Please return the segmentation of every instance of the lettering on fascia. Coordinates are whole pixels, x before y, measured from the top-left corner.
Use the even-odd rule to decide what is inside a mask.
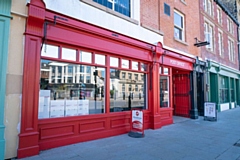
[[[184,67],[185,65],[185,63],[183,62],[178,61],[174,60],[170,60],[170,62],[171,64]]]

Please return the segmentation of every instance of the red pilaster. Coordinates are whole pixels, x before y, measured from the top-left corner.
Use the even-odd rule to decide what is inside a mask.
[[[152,74],[151,72],[152,77],[152,81],[149,83],[152,83],[152,89],[150,98],[151,97],[152,97],[151,100],[151,120],[152,124],[151,128],[154,129],[160,128],[162,127],[161,120],[160,112],[159,91],[159,63],[158,63],[160,56],[161,55],[163,51],[161,43],[158,43],[154,52],[155,52],[153,59],[152,70]]]
[[[22,99],[21,122],[21,130],[19,136],[18,158],[21,158],[38,154],[39,150],[38,140],[39,135],[37,125],[38,127],[38,97],[39,93],[40,63],[40,53],[42,37],[43,26],[45,15],[45,7],[44,3],[40,0],[32,0],[29,6],[29,16],[27,22],[27,27],[25,35],[24,65],[23,84]]]

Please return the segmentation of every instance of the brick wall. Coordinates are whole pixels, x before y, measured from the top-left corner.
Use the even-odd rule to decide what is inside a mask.
[[[223,10],[222,13],[222,25],[219,24],[217,20],[217,8],[219,7],[215,2],[213,3],[214,9],[214,16],[212,17],[207,14],[204,10],[203,5],[203,1],[201,1],[200,4],[200,23],[201,29],[200,27],[201,33],[204,33],[204,25],[205,19],[206,19],[212,23],[214,24],[214,50],[215,51],[211,52],[204,47],[201,48],[201,55],[203,59],[210,59],[215,61],[233,68],[238,69],[238,58],[237,39],[237,26],[233,21],[234,29],[234,34],[229,33],[227,30],[227,18],[229,18],[229,17]],[[228,48],[228,37],[229,37],[234,40],[235,57],[234,62],[229,61]],[[219,56],[219,51],[218,36],[219,28],[223,33],[223,47],[224,49],[223,56]],[[201,39],[204,39],[204,34],[201,34]]]
[[[180,0],[141,0],[141,24],[146,25],[152,28],[157,29],[163,32],[164,34],[164,45],[178,50],[186,53],[194,55],[199,56],[200,50],[200,49],[194,46],[195,40],[194,38],[196,37],[199,39],[200,35],[199,14],[199,5],[198,0],[185,0],[185,3]],[[185,41],[183,42],[175,40],[174,35],[174,10],[176,10],[183,14],[185,18],[185,23],[184,21],[185,29]],[[164,3],[165,3],[170,6],[170,16],[166,15],[164,12]]]

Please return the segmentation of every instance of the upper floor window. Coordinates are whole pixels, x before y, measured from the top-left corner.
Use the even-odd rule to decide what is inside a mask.
[[[202,1],[204,2],[204,11],[206,12],[211,16],[213,16],[213,4],[212,0],[206,0]]]
[[[214,45],[213,32],[213,26],[209,24],[206,22],[204,24],[205,40],[206,42],[207,40],[210,44],[205,47],[211,51],[215,50],[214,49]]]
[[[126,16],[130,17],[130,0],[116,0],[118,1],[114,0],[93,0],[93,1],[102,5],[113,10]]]
[[[184,16],[180,13],[176,11],[174,11],[174,37],[180,40],[184,41]]]
[[[219,55],[222,56],[223,56],[223,33],[222,32],[218,32],[218,41],[219,51]]]
[[[229,33],[234,34],[234,28],[233,21],[229,19],[227,19],[227,29]]]
[[[222,24],[222,12],[220,8],[218,8],[217,11],[217,19],[219,24]]]
[[[228,48],[229,60],[233,62],[234,62],[234,57],[235,59],[234,52],[234,41],[230,39],[228,39]]]

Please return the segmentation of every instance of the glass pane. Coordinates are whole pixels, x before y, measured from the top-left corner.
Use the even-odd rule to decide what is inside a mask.
[[[92,66],[82,65],[78,65],[67,63],[63,63],[46,60],[41,60],[41,66],[39,104],[39,119],[44,118],[64,117],[68,116],[72,116],[85,115],[92,114],[105,113],[105,68],[101,68]]]
[[[117,58],[110,57],[110,66],[115,67],[119,67],[119,59]]]
[[[119,1],[115,1],[114,10],[124,15],[129,16],[130,16],[130,0],[117,0]]]
[[[162,74],[162,67],[159,67],[159,74]]]
[[[168,75],[169,73],[169,69],[168,68],[164,68],[164,75]]]
[[[174,37],[178,39],[182,40],[182,30],[181,30],[178,28],[174,27]]]
[[[135,108],[142,109],[147,109],[147,98],[146,91],[147,81],[146,74],[134,72],[130,72],[116,69],[110,69],[110,92],[109,90],[110,98],[110,112],[116,112],[127,111]],[[121,75],[124,75],[121,73],[126,73],[129,75],[134,75],[135,79],[139,77],[143,77],[142,79],[138,79],[138,81],[134,80],[131,80],[127,77],[123,79]]]
[[[62,59],[69,60],[77,61],[76,60],[76,50],[72,49],[62,48]]]
[[[105,56],[104,55],[100,55],[96,54],[95,57],[95,64],[105,65]]]
[[[169,107],[169,80],[168,76],[160,76],[160,106],[161,108],[165,107]]]
[[[126,60],[122,59],[122,68],[126,68],[129,69],[129,60]]]
[[[81,51],[80,56],[80,60],[81,62],[92,63],[92,53],[88,52]]]
[[[174,13],[174,25],[179,26],[177,27],[183,28],[183,17],[177,13],[175,11]]]
[[[59,54],[59,50],[58,46],[49,45],[45,45],[44,43],[41,53],[41,56],[51,57],[52,58],[58,58]]]
[[[147,71],[147,65],[143,63],[141,63],[141,71]]]
[[[132,69],[134,70],[138,70],[138,62],[136,62],[132,61]]]

